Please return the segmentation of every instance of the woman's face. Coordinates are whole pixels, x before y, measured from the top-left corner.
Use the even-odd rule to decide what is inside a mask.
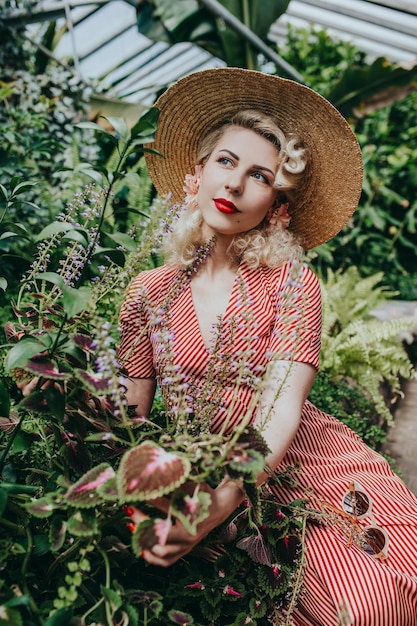
[[[259,225],[276,202],[277,191],[273,186],[279,163],[279,154],[271,142],[251,130],[236,126],[228,128],[218,141],[203,168],[197,197],[197,201],[204,221],[203,231],[206,236],[219,235],[232,236],[249,230]]]

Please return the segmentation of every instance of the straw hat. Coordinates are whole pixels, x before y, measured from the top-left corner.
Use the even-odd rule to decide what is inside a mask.
[[[363,166],[360,149],[354,134],[346,120],[327,100],[309,88],[293,81],[255,71],[228,67],[200,71],[187,76],[174,84],[154,104],[160,109],[159,123],[154,142],[148,146],[162,153],[165,158],[146,152],[146,160],[153,183],[161,196],[171,192],[175,203],[184,200],[184,178],[187,173],[193,173],[199,142],[215,125],[241,109],[258,109],[273,117],[285,133],[295,132],[309,149],[311,162],[289,208],[291,219],[290,230],[296,234],[305,249],[316,247],[336,235],[348,222],[358,203],[361,191]]]

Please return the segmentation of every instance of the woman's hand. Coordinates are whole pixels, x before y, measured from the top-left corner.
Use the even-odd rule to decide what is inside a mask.
[[[199,485],[199,489],[209,494],[211,498],[209,516],[197,525],[197,534],[191,535],[181,522],[177,521],[171,526],[164,544],[156,544],[150,549],[144,551],[141,556],[151,564],[164,567],[168,567],[190,552],[211,530],[221,524],[239,505],[244,500],[244,495],[239,487],[232,480],[225,479],[217,488],[213,489],[205,484]],[[134,524],[139,524],[149,517],[136,507],[129,507],[132,511],[131,517]],[[161,498],[156,501],[152,501],[152,505],[165,513],[169,511],[169,501],[165,498]]]

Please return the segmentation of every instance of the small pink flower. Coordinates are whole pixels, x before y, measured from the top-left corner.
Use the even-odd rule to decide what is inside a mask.
[[[220,569],[218,575],[219,573],[219,577],[221,578],[224,578],[225,576],[225,571],[224,569]]]
[[[280,566],[278,564],[274,564],[272,570],[273,568],[273,576],[275,580],[278,576],[280,570]]]
[[[242,595],[242,594],[238,592],[230,585],[226,585],[224,589],[223,590],[223,594],[237,597],[241,597]]]
[[[287,535],[283,540],[286,548],[288,549],[289,541],[289,536]]]
[[[185,203],[193,208],[197,208],[196,196],[199,190],[202,167],[200,164],[195,167],[195,174],[186,174],[185,181],[183,189],[186,194],[185,199]]]
[[[205,588],[203,584],[199,581],[196,581],[196,582],[186,585],[185,588],[194,589],[204,590]]]
[[[272,225],[279,225],[283,231],[285,229],[290,225],[291,218],[288,213],[289,203],[285,203],[280,205],[277,209],[275,209],[269,218],[269,223]]]

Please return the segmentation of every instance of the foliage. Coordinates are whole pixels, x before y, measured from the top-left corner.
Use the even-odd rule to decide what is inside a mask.
[[[417,101],[416,90],[397,102],[383,101],[384,107],[357,119],[352,115],[350,119],[361,146],[364,158],[364,183],[361,201],[358,209],[349,223],[338,236],[316,249],[312,262],[318,272],[325,275],[328,268],[338,268],[342,270],[355,265],[363,276],[371,276],[382,271],[386,283],[404,299],[412,300],[417,297],[416,284],[415,253],[417,242],[417,181],[414,164],[417,157],[415,113]],[[333,40],[325,30],[312,29],[297,29],[290,27],[288,33],[288,41],[280,50],[280,54],[303,74],[308,84],[324,96],[329,98],[337,105],[352,93],[347,82],[353,80],[356,90],[362,80],[367,83],[373,73],[377,74],[384,69],[394,74],[400,71],[396,65],[380,59],[368,67],[364,54],[348,42]],[[362,75],[368,78],[357,78]]]
[[[13,309],[18,321],[7,323],[2,380],[0,386],[1,418],[0,555],[4,576],[1,586],[1,612],[11,625],[55,626],[59,624],[147,624],[188,623],[197,625],[243,623],[251,614],[259,625],[268,624],[267,612],[280,612],[285,618],[288,596],[299,591],[302,558],[301,541],[306,515],[302,503],[295,503],[297,515],[254,487],[256,473],[263,469],[267,448],[261,435],[245,423],[230,436],[194,430],[188,413],[168,414],[163,405],[155,407],[150,420],[133,415],[124,398],[123,375],[115,356],[116,318],[125,286],[138,271],[147,266],[152,252],[158,247],[176,211],[167,214],[167,202],[155,201],[149,213],[145,232],[140,224],[130,233],[108,231],[106,217],[112,194],[123,181],[126,163],[151,140],[158,117],[156,109],[150,109],[129,132],[122,119],[107,120],[118,133],[111,133],[96,125],[82,124],[104,135],[114,145],[118,158],[110,169],[92,173],[104,186],[91,185],[77,195],[62,214],[38,235],[39,251],[25,276]],[[211,497],[201,484],[215,485],[227,474],[233,480],[241,479],[248,498],[241,510],[195,553],[174,567],[174,579],[139,559],[142,550],[161,540],[176,518],[194,534],[197,523],[207,516]],[[154,508],[143,500],[170,496],[171,506],[167,518],[143,522],[133,529],[123,508],[139,501],[150,514]],[[29,186],[16,184],[6,200],[12,202]],[[33,381],[32,392],[22,397],[16,384]],[[270,480],[288,480],[292,477],[275,475]],[[217,372],[211,384],[217,385],[221,373]],[[225,544],[232,558],[224,558]]]
[[[356,267],[352,267],[343,273],[334,273],[329,269],[326,281],[321,281],[323,297],[323,318],[321,370],[335,381],[339,379],[341,373],[346,377],[352,379],[363,391],[369,399],[381,418],[388,424],[393,423],[389,403],[401,394],[401,380],[416,377],[416,373],[410,360],[407,351],[400,338],[402,332],[413,327],[413,320],[398,319],[384,322],[372,316],[372,310],[386,298],[393,295],[387,288],[379,284],[383,277],[382,273],[362,279]],[[386,386],[389,390],[388,407],[381,387]]]
[[[155,41],[166,41],[172,44],[184,41],[190,41],[206,49],[213,55],[224,60],[230,66],[246,67],[252,69],[259,69],[258,55],[242,37],[215,15],[212,8],[193,0],[183,0],[174,4],[168,0],[148,0],[139,4],[138,11],[138,27],[139,31]],[[220,4],[262,39],[266,41],[270,25],[284,13],[290,0],[264,0],[261,7],[259,3],[253,0],[220,0]]]
[[[327,371],[322,371],[317,374],[311,391],[309,395],[309,400],[323,411],[337,418],[359,435],[367,445],[379,452],[386,439],[386,427],[381,422],[380,413],[364,389],[359,386],[358,382],[343,375],[335,376],[333,372]]]

